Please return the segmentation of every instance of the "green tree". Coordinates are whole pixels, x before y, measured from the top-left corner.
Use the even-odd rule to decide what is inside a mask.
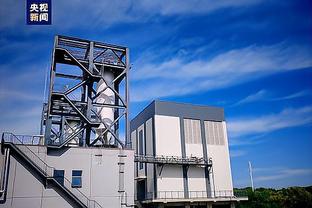
[[[312,208],[312,186],[304,188],[302,187],[292,187],[284,189],[279,190],[263,188],[256,189],[253,193],[250,188],[240,189],[235,189],[235,191],[247,191],[248,195],[248,202],[242,202],[237,205],[238,208]]]
[[[283,207],[292,208],[312,208],[312,194],[304,188],[300,187],[291,187],[284,190],[283,191],[285,196],[285,200],[281,203],[283,203]]]

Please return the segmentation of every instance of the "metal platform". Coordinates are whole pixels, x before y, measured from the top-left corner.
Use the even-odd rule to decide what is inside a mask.
[[[192,165],[206,167],[210,167],[212,166],[212,162],[211,158],[208,160],[203,159],[205,158],[195,157],[188,157],[168,156],[162,156],[140,155],[135,155],[135,162],[146,163],[150,163],[162,165],[166,164],[177,165]]]
[[[212,191],[207,193],[206,191],[189,191],[188,193],[188,197],[183,196],[185,195],[184,191],[159,191],[155,194],[154,192],[150,192],[146,194],[145,198],[146,199],[142,201],[143,204],[156,203],[188,203],[211,202],[233,202],[244,201],[248,200],[248,196],[247,192],[238,192],[230,190],[223,190],[221,191]],[[157,197],[154,196],[156,195]]]

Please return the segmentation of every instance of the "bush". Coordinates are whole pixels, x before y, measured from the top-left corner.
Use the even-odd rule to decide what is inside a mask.
[[[312,208],[312,186],[308,187],[292,187],[284,189],[279,190],[263,188],[256,189],[253,193],[250,188],[239,189],[235,189],[235,191],[247,191],[248,195],[248,202],[242,202],[237,205],[237,208]]]

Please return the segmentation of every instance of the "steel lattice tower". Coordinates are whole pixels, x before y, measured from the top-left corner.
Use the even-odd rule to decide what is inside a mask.
[[[123,148],[130,144],[129,135],[129,87],[128,83],[129,63],[129,48],[86,40],[62,36],[56,36],[52,56],[52,61],[51,65],[48,103],[44,106],[42,118],[42,126],[41,130],[45,135],[45,143],[50,147],[55,147],[59,148],[67,145],[86,146],[119,147]],[[119,138],[120,131],[124,131],[125,138]]]

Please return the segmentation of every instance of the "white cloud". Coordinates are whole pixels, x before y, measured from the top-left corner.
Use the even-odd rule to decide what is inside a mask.
[[[261,187],[279,188],[293,186],[306,186],[311,184],[312,172],[312,168],[301,168],[279,167],[263,167],[259,168],[253,168],[253,174],[254,184],[256,188]],[[246,167],[246,171],[236,176],[239,178],[234,178],[233,182],[234,182],[235,187],[246,187],[251,185],[250,181],[247,168]],[[243,173],[245,175],[242,177]]]
[[[231,150],[230,153],[230,157],[234,158],[237,157],[243,156],[247,154],[247,152],[242,150]]]
[[[1,121],[5,121],[3,122],[10,120],[15,121],[18,119],[31,119],[36,118],[36,120],[40,120],[41,116],[42,108],[42,106],[37,104],[36,105],[29,108],[26,108],[18,106],[14,108],[13,107],[11,111],[3,112],[2,110],[0,111],[2,116],[1,119]]]
[[[305,90],[297,92],[296,92],[292,94],[280,97],[270,99],[273,101],[276,101],[285,100],[297,98],[306,96],[311,95],[312,95],[312,92],[309,90]]]
[[[215,1],[209,0],[203,0],[181,1],[179,0],[159,1],[142,0],[136,2],[141,10],[145,11],[149,11],[153,13],[158,13],[162,15],[175,15],[194,14],[198,14],[209,13],[219,9],[226,8],[244,7],[256,4],[262,1],[260,0],[238,0],[234,1],[228,0]]]
[[[47,70],[47,65],[40,63],[28,65],[24,65],[24,68],[18,68],[21,66],[15,62],[15,60],[5,65],[0,65],[1,70],[0,71],[0,98],[1,104],[5,103],[9,103],[9,102],[18,100],[19,102],[28,101],[43,101],[44,86],[45,82],[45,78]],[[17,69],[16,74],[15,72],[13,77],[12,73],[12,69]]]
[[[40,124],[40,122],[42,107],[41,105],[38,105],[30,108],[26,108],[22,106],[20,106],[16,107],[10,111],[0,111],[1,115],[2,115],[0,119],[0,132],[4,131],[9,132],[11,132],[17,134],[21,134],[30,135],[39,134]]]
[[[261,176],[258,176],[262,173],[257,173],[254,175],[259,175],[254,178],[255,183],[256,182],[269,181],[273,181],[283,179],[298,176],[304,177],[302,176],[311,177],[312,177],[312,170],[311,168],[307,169],[297,169],[287,168],[273,169],[267,168],[267,171],[264,172],[269,172],[269,174]]]
[[[222,0],[216,1],[208,0],[191,0],[185,1],[173,0],[161,1],[139,0],[124,0],[106,1],[94,2],[79,0],[73,0],[69,1],[52,1],[53,11],[53,26],[65,28],[66,27],[70,28],[76,25],[82,26],[95,27],[100,26],[104,28],[116,23],[133,22],[145,22],[152,19],[156,16],[161,16],[184,15],[188,14],[193,15],[208,14],[219,9],[228,8],[235,8],[251,6],[263,1],[264,0],[238,0],[234,1],[228,0]],[[0,28],[13,27],[17,24],[25,24],[25,2],[23,1],[5,0],[0,2]]]
[[[246,97],[242,99],[233,105],[236,106],[234,105],[239,105],[253,102],[261,100],[265,100],[267,95],[268,94],[266,90],[261,90],[253,94],[249,95]]]
[[[138,63],[134,66],[143,66],[135,68],[132,72],[132,101],[142,101],[169,96],[176,96],[217,89],[234,85],[240,83],[245,82],[270,74],[288,70],[304,68],[312,66],[312,54],[310,49],[303,46],[288,45],[283,43],[267,46],[258,46],[254,45],[244,48],[231,50],[207,60],[197,60],[189,61],[180,57],[170,59],[162,62],[144,63]]]
[[[258,101],[279,101],[293,99],[302,97],[310,95],[312,95],[312,92],[309,90],[304,90],[287,95],[279,97],[272,97],[268,92],[268,91],[261,89],[263,90],[260,90],[255,93],[249,95],[235,103],[231,106],[235,106],[243,104],[250,103]]]
[[[281,129],[309,124],[312,122],[312,106],[305,106],[307,107],[296,108],[298,109],[291,108],[285,109],[279,113],[268,115],[252,117],[243,117],[235,119],[228,120],[228,125],[229,137],[236,137],[255,134],[261,134]]]
[[[0,2],[0,29],[2,28],[15,26],[18,22],[19,23],[25,24],[25,19],[24,21],[26,11],[24,10],[26,2],[27,1],[9,0],[3,0],[1,1]]]
[[[19,90],[4,89],[0,89],[0,101],[4,102],[13,101],[33,101],[43,101],[43,95],[40,95],[27,92],[23,92],[23,91],[19,89]]]
[[[6,65],[1,65],[0,78],[0,131],[6,131],[18,134],[38,134],[39,132],[40,122],[42,107],[44,83],[44,76],[45,68],[43,64],[25,66],[12,76],[12,69],[15,69],[19,66],[14,61]]]
[[[262,134],[253,136],[248,136],[248,139],[244,138],[237,137],[233,136],[233,137],[228,136],[230,137],[229,141],[229,145],[232,146],[236,146],[249,145],[253,145],[258,144],[264,142],[264,141],[263,137],[266,136],[266,133]]]

